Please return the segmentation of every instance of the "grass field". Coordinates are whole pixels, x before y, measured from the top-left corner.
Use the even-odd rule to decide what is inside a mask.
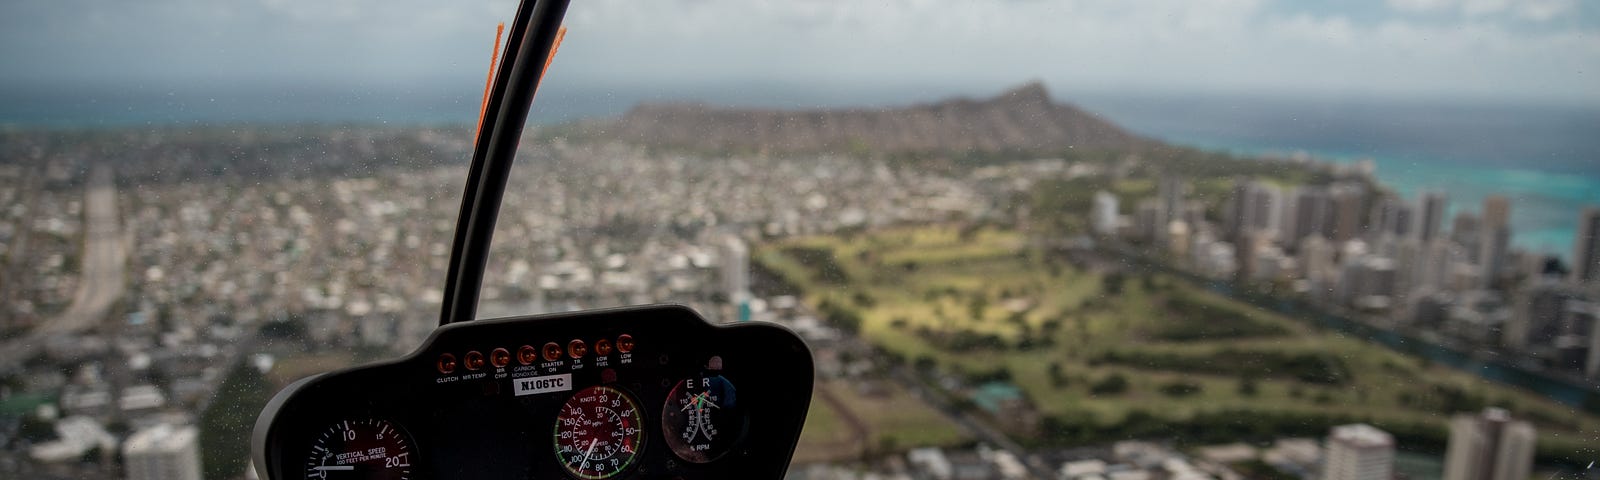
[[[876,383],[877,391],[866,393],[850,382],[840,380],[820,381],[810,407],[794,462],[853,460],[873,451],[890,451],[907,446],[929,445],[946,446],[959,444],[969,439],[953,424],[944,420],[940,413],[912,397],[902,388],[887,380]],[[831,395],[843,408],[837,408],[823,395]]]
[[[755,255],[758,262],[802,289],[806,302],[820,310],[857,318],[859,333],[871,342],[910,361],[972,376],[1002,371],[1021,387],[1039,412],[1058,421],[1110,425],[1135,417],[1152,417],[1165,422],[1183,422],[1223,412],[1267,413],[1289,418],[1357,419],[1440,442],[1450,414],[1500,405],[1539,425],[1542,447],[1554,452],[1587,452],[1600,442],[1600,419],[1543,398],[1305,324],[1206,292],[1174,278],[1133,273],[1108,275],[1074,267],[1062,259],[1034,254],[1017,232],[950,227],[898,229],[846,237],[805,237],[762,246]],[[1102,386],[1114,376],[1127,381],[1124,389]]]

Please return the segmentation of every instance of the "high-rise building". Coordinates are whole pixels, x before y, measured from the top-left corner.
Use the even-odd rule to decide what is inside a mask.
[[[1395,449],[1393,437],[1387,432],[1366,424],[1353,424],[1334,427],[1328,437],[1322,479],[1327,480],[1387,480],[1392,479]]]
[[[1406,238],[1410,233],[1413,226],[1415,214],[1413,207],[1407,202],[1398,198],[1385,198],[1377,204],[1372,213],[1371,226],[1372,238],[1376,239],[1386,236],[1397,238]]]
[[[1294,210],[1289,223],[1286,227],[1291,244],[1298,243],[1307,237],[1314,236],[1326,237],[1323,232],[1330,216],[1331,204],[1327,190],[1321,187],[1301,187],[1295,190],[1294,199]]]
[[[1582,283],[1600,283],[1600,207],[1589,207],[1584,210],[1580,216],[1574,243],[1574,249],[1572,274],[1575,281]]]
[[[1180,177],[1172,176],[1164,176],[1158,184],[1158,196],[1160,203],[1159,221],[1158,231],[1165,232],[1172,221],[1184,220],[1183,215],[1187,196],[1190,190],[1190,184]]]
[[[1511,230],[1509,223],[1510,211],[1510,202],[1505,196],[1493,195],[1486,198],[1484,202],[1482,222],[1480,226],[1479,263],[1483,269],[1483,277],[1486,286],[1492,285],[1505,273],[1508,251],[1510,246]]]
[[[1147,198],[1140,201],[1134,213],[1135,236],[1145,241],[1156,242],[1161,241],[1159,237],[1166,232],[1167,224],[1162,221],[1161,202],[1157,199]]]
[[[1324,235],[1337,243],[1351,240],[1357,238],[1361,234],[1363,217],[1362,213],[1365,196],[1365,189],[1357,184],[1339,184],[1329,189],[1329,215],[1323,229]]]
[[[1587,378],[1594,379],[1600,379],[1600,304],[1589,304],[1586,311],[1575,312],[1575,317],[1586,320],[1589,324],[1589,340],[1587,356],[1583,370]]]
[[[1302,275],[1309,283],[1313,295],[1320,298],[1326,296],[1327,288],[1337,274],[1334,258],[1336,253],[1333,247],[1325,240],[1319,237],[1310,237],[1298,244],[1298,262],[1301,267]]]
[[[1242,177],[1235,179],[1228,199],[1223,208],[1223,232],[1230,238],[1236,238],[1246,227],[1249,210],[1249,204],[1251,200],[1250,191],[1251,180]]]
[[[1490,408],[1479,414],[1462,414],[1453,418],[1450,425],[1451,432],[1445,461],[1444,480],[1524,480],[1530,477],[1535,450],[1536,430],[1529,422],[1512,420],[1508,412],[1498,408]]]
[[[1444,194],[1436,192],[1429,192],[1421,194],[1418,204],[1417,226],[1411,230],[1425,243],[1441,236],[1441,228],[1443,223],[1448,200]]]
[[[1588,325],[1578,325],[1569,313],[1570,307],[1583,300],[1583,292],[1569,284],[1551,279],[1534,279],[1517,294],[1517,308],[1504,334],[1503,346],[1515,350],[1522,350],[1531,347],[1553,345],[1559,337],[1586,334]]]
[[[1170,252],[1177,257],[1183,257],[1188,255],[1193,229],[1188,222],[1181,220],[1177,220],[1170,223],[1167,229],[1167,233],[1164,240]]]
[[[1362,252],[1360,248],[1348,248],[1352,245],[1359,245],[1359,242],[1349,242],[1341,255],[1342,260],[1339,269],[1338,287],[1335,292],[1339,301],[1363,310],[1374,311],[1388,310],[1394,306],[1398,285],[1397,281],[1398,275],[1396,263],[1392,258],[1379,255]]]
[[[1281,229],[1280,222],[1284,202],[1282,189],[1272,184],[1258,181],[1251,184],[1249,205],[1247,211],[1247,225],[1261,232],[1275,232]]]
[[[1418,264],[1425,260],[1426,251],[1421,243],[1415,239],[1400,239],[1387,249],[1388,254],[1394,259],[1396,271],[1396,292],[1397,301],[1407,299],[1421,285],[1418,277],[1419,269]]]
[[[1106,191],[1099,191],[1094,195],[1091,216],[1091,226],[1095,234],[1109,236],[1116,234],[1118,228],[1119,202],[1116,196]]]
[[[1271,184],[1255,180],[1237,179],[1232,190],[1232,195],[1225,206],[1224,217],[1224,233],[1230,239],[1237,239],[1243,234],[1250,231],[1274,234],[1279,228],[1283,200],[1281,189]]]
[[[1258,252],[1268,244],[1264,235],[1248,229],[1240,235],[1234,242],[1235,251],[1234,256],[1236,262],[1235,280],[1241,282],[1249,281],[1255,276],[1258,269]]]
[[[751,297],[750,284],[749,250],[744,240],[735,235],[729,235],[723,241],[720,249],[721,261],[721,280],[729,302],[735,308],[735,318],[740,321],[746,321],[750,319],[749,303]]]
[[[168,424],[161,424],[139,431],[127,439],[122,448],[128,480],[201,480],[201,473],[197,429],[192,426],[179,426]]]
[[[1481,218],[1472,212],[1460,211],[1452,219],[1452,227],[1447,239],[1441,239],[1441,241],[1446,240],[1460,246],[1463,250],[1464,255],[1461,260],[1476,265],[1482,250],[1478,247],[1482,237],[1481,230]]]
[[[1157,184],[1158,195],[1155,199],[1157,202],[1156,223],[1152,232],[1152,238],[1156,245],[1172,248],[1170,230],[1175,222],[1189,221],[1187,197],[1190,191],[1190,184],[1181,177],[1171,176],[1163,176]]]

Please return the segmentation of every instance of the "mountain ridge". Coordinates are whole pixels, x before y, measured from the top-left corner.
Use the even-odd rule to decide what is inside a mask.
[[[607,128],[618,138],[652,146],[717,151],[751,151],[781,153],[866,150],[876,152],[1055,152],[1071,149],[1136,150],[1161,146],[1160,142],[1133,134],[1110,122],[1070,104],[1055,102],[1042,82],[1029,82],[985,99],[957,98],[897,107],[789,110],[714,106],[706,103],[645,103],[634,107]]]

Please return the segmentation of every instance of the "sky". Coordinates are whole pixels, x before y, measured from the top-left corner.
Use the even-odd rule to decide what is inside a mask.
[[[568,35],[543,90],[572,102],[587,98],[695,97],[728,103],[903,101],[957,95],[989,95],[1030,80],[1044,81],[1057,95],[1152,93],[1465,100],[1516,103],[1600,105],[1600,2],[1577,0],[1023,0],[984,2],[908,0],[834,2],[721,0],[576,1],[567,16]],[[299,92],[336,91],[365,102],[431,102],[453,112],[474,109],[481,92],[496,21],[511,21],[515,2],[439,0],[139,0],[7,0],[0,3],[0,89],[3,102],[115,102],[124,97],[274,98]]]

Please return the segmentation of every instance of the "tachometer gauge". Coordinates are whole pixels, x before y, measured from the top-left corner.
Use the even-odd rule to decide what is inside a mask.
[[[306,465],[306,478],[319,480],[338,479],[389,480],[408,480],[414,478],[412,464],[415,453],[411,440],[407,434],[386,420],[367,418],[340,421],[329,426],[314,440]]]
[[[594,386],[578,392],[567,401],[557,418],[555,435],[557,456],[567,472],[581,479],[598,480],[613,478],[631,466],[644,441],[641,414],[635,401],[621,390],[610,386]]]
[[[721,375],[722,361],[721,357],[712,357],[701,375],[681,380],[669,393],[662,411],[662,422],[665,440],[673,452],[686,461],[697,463],[709,463],[726,454],[743,433],[745,419],[738,402],[733,384]]]

